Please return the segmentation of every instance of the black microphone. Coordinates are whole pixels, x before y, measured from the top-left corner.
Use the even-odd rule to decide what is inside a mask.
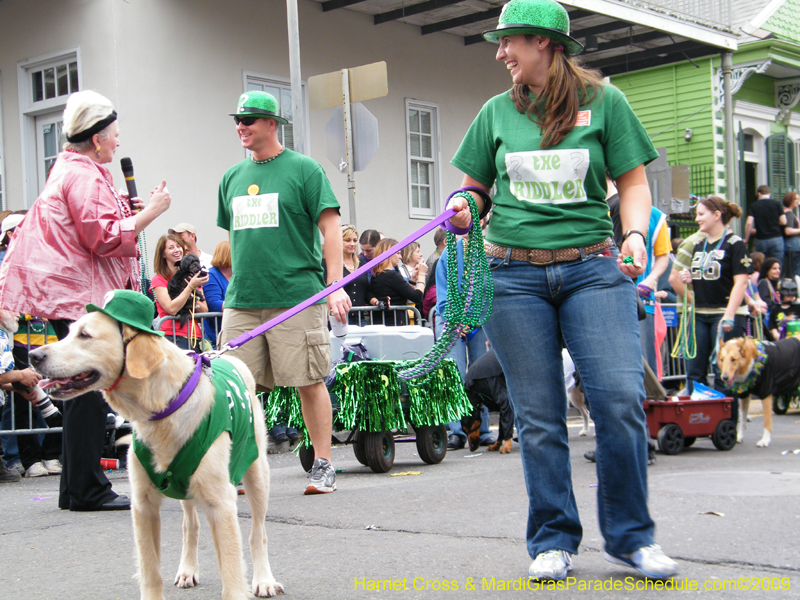
[[[138,196],[134,177],[134,172],[131,159],[126,157],[120,160],[121,167],[125,180],[130,199],[129,199],[131,210],[134,211],[134,205],[131,199]]]

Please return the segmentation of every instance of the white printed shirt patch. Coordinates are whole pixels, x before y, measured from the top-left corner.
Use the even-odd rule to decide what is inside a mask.
[[[279,205],[277,193],[255,195],[239,196],[232,198],[233,230],[253,229],[279,226]]]

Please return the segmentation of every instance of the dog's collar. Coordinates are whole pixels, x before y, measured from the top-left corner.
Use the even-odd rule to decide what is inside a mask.
[[[171,400],[165,409],[150,416],[149,421],[154,421],[162,419],[170,415],[179,409],[188,399],[195,390],[200,380],[204,366],[210,366],[210,360],[207,356],[190,353],[189,356],[194,357],[196,364],[195,369],[177,396]]]
[[[754,360],[752,368],[747,378],[740,382],[735,382],[730,385],[730,389],[737,394],[744,394],[752,388],[759,377],[766,363],[767,357],[763,344],[760,342],[756,342],[756,351],[757,355]]]
[[[124,339],[124,335],[122,325],[120,321],[120,332],[123,338],[123,356],[122,367],[118,377],[109,389],[103,390],[106,392],[110,392],[114,390],[120,382],[124,375],[126,365],[127,345],[140,334],[138,332],[131,337],[127,340]]]

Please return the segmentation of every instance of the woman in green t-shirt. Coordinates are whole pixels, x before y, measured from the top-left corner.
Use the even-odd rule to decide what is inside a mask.
[[[486,39],[500,44],[496,58],[507,66],[514,84],[512,90],[490,99],[479,113],[451,163],[466,173],[462,183],[488,191],[496,184],[492,219],[486,234],[486,250],[495,281],[494,312],[484,328],[504,370],[514,407],[529,499],[527,543],[531,559],[530,576],[542,580],[566,579],[583,533],[572,488],[561,349],[565,343],[580,374],[596,427],[599,522],[608,561],[632,567],[649,578],[668,578],[677,573],[677,566],[653,541],[654,524],[647,509],[647,437],[642,403],[645,393],[633,278],[642,273],[646,264],[645,235],[652,203],[643,165],[658,156],[645,131],[620,91],[602,82],[599,74],[579,67],[572,57],[583,49],[569,34],[569,16],[554,0],[512,0],[503,8],[498,29],[483,33]],[[606,169],[617,183],[624,236],[620,253],[614,246],[606,196]],[[464,198],[456,198],[450,206],[460,211],[450,222],[457,228],[467,227],[471,222]],[[487,208],[479,197],[479,209]]]

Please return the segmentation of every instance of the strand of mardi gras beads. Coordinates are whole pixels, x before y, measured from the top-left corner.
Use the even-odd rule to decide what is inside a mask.
[[[461,192],[454,195],[465,198],[469,205],[472,218],[471,230],[464,248],[464,263],[463,285],[459,287],[458,276],[458,253],[456,237],[452,232],[447,232],[447,303],[442,334],[429,352],[419,359],[399,362],[395,369],[401,379],[408,380],[421,377],[431,372],[448,353],[459,339],[482,326],[491,315],[494,286],[485,253],[478,208],[473,196],[468,192]],[[420,380],[413,385],[425,383]]]
[[[140,272],[140,280],[141,290],[143,294],[147,294],[147,286],[149,282],[148,271],[147,250],[145,234],[143,230],[139,236],[138,242],[139,250]]]
[[[681,317],[676,342],[670,354],[672,358],[677,358],[682,355],[685,359],[692,359],[696,357],[696,342],[694,317],[695,313],[695,308],[694,295],[692,295],[691,308],[688,301],[688,284],[684,290]]]

